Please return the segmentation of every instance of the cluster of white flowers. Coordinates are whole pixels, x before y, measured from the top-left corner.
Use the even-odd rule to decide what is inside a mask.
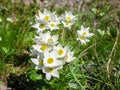
[[[71,28],[71,27],[74,23],[76,19],[76,16],[71,13],[70,10],[68,13],[66,10],[65,14],[61,15],[61,17],[58,17],[56,13],[57,12],[51,12],[46,9],[44,9],[43,13],[39,11],[38,13],[39,13],[37,17],[36,15],[36,21],[35,19],[36,22],[37,23],[32,26],[37,29],[38,29],[38,33],[41,32],[42,32],[47,29],[50,29],[51,31],[59,29],[59,26],[58,25],[62,23],[64,27]]]
[[[89,32],[89,27],[85,28],[86,27],[81,26],[81,30],[77,30],[78,37],[77,40],[80,40],[81,44],[85,44],[91,40],[87,39],[91,37],[95,34]]]
[[[40,35],[34,37],[35,45],[33,45],[33,49],[31,50],[33,55],[37,57],[33,58],[31,58],[32,62],[37,66],[35,68],[39,70],[42,70],[46,75],[46,79],[49,80],[50,80],[52,76],[55,77],[59,78],[59,74],[58,70],[63,68],[63,65],[65,65],[65,63],[68,63],[74,60],[75,60],[74,54],[73,50],[72,52],[68,46],[64,46],[64,47],[59,43],[58,39],[59,39],[58,35],[53,35],[50,33],[54,30],[59,29],[59,25],[62,19],[63,20],[64,18],[64,22],[62,22],[64,26],[70,28],[73,23],[75,19],[75,16],[70,13],[65,12],[65,17],[59,18],[58,17],[55,12],[52,12],[52,13],[46,9],[44,9],[43,13],[39,11],[39,15],[37,16],[36,17],[36,24],[33,25],[34,28],[37,28],[38,31],[36,32]],[[51,30],[50,31],[42,32],[47,29]],[[67,23],[64,25],[65,22],[68,22],[68,24]],[[66,26],[70,23],[72,23],[68,26]]]
[[[34,39],[36,43],[37,44],[33,45],[33,49],[32,52],[38,57],[34,58],[31,58],[32,62],[36,65],[36,69],[42,69],[42,70],[46,75],[46,79],[49,80],[50,80],[52,75],[54,77],[59,77],[59,75],[58,70],[61,69],[62,69],[63,65],[66,63],[68,63],[74,60],[76,58],[72,55],[74,55],[74,52],[71,51],[68,46],[63,47],[60,43],[59,45],[58,39],[58,35],[51,35],[51,32],[49,31],[43,34],[44,33],[40,33],[38,37],[37,35]]]
[[[34,56],[36,56],[35,58],[31,58],[32,62],[36,65],[36,69],[41,70],[46,74],[46,79],[49,80],[50,80],[52,76],[55,77],[59,78],[59,74],[58,70],[63,68],[63,65],[65,65],[65,63],[68,63],[74,60],[75,60],[74,54],[73,50],[72,52],[68,46],[64,46],[64,47],[59,43],[58,39],[59,39],[58,35],[52,35],[51,31],[59,29],[59,25],[62,24],[65,28],[69,28],[70,29],[73,24],[74,24],[76,19],[76,15],[74,15],[69,11],[70,12],[65,11],[65,13],[59,17],[57,16],[56,12],[51,12],[44,8],[43,13],[39,11],[37,17],[36,15],[35,24],[32,26],[37,29],[37,31],[38,35],[34,37],[35,45],[33,45],[33,49],[31,50]],[[85,27],[81,26],[81,30],[77,30],[77,34],[78,36],[77,41],[78,39],[81,43],[82,44],[87,44],[85,43],[89,42],[89,38],[93,36],[94,34],[89,32],[89,27],[87,28],[83,28]],[[43,32],[44,30],[48,30],[47,31]]]
[[[68,13],[66,10],[65,14],[62,15],[62,22],[64,26],[65,27],[70,29],[71,27],[74,23],[76,19],[76,15],[74,15],[69,11]]]

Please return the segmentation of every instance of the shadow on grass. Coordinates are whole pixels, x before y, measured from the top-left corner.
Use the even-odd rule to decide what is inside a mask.
[[[43,79],[35,81],[34,81],[29,78],[30,77],[25,74],[23,74],[19,76],[11,75],[9,76],[8,81],[8,87],[12,88],[12,90],[42,90],[43,86],[45,87],[49,87],[49,85],[47,85]]]

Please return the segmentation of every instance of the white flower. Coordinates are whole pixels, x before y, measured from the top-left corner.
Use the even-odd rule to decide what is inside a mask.
[[[44,15],[44,20],[48,21],[52,20],[51,19],[55,14],[55,12],[52,12],[52,13],[46,9],[45,8],[43,13]]]
[[[58,45],[53,48],[53,49],[57,51],[58,58],[62,58],[65,57],[69,49],[66,45],[66,47],[62,47],[61,43],[60,45],[59,43]]]
[[[62,23],[64,26],[65,27],[70,29],[73,24],[74,23],[72,23],[68,21],[62,21]]]
[[[31,58],[31,61],[36,65],[35,69],[42,69],[44,67],[43,60],[44,55],[42,54],[40,55],[38,55],[37,58]]]
[[[44,18],[44,14],[40,11],[38,11],[38,17],[36,14],[36,20],[43,20]]]
[[[48,25],[47,25],[51,31],[57,29],[59,29],[58,24],[59,26],[59,22],[55,21],[51,21],[51,23],[50,21]]]
[[[85,27],[81,26],[81,30],[78,30],[77,32],[80,37],[84,36],[85,37],[91,37],[95,34],[89,32],[89,27],[87,28],[83,28]]]
[[[51,67],[60,66],[64,63],[62,61],[58,60],[57,59],[57,55],[56,51],[54,51],[48,52],[47,50],[44,54],[44,59],[43,64],[44,62],[45,67]]]
[[[51,20],[51,19],[55,14],[55,12],[52,12],[52,13],[46,9],[44,9],[43,13],[39,11],[38,12],[38,16],[36,16],[36,19],[39,20],[43,20],[47,21],[47,22]]]
[[[51,35],[51,32],[49,31],[45,33],[43,37],[45,36],[44,41],[46,44],[51,45],[52,45],[52,46],[57,44],[58,42],[57,43],[58,37],[58,35]]]
[[[71,13],[73,12],[67,11],[69,12],[65,11],[65,14],[61,16],[66,20],[64,21],[75,21],[76,20],[76,16]]]
[[[33,45],[33,49],[37,51],[37,52],[41,52],[42,53],[46,51],[50,51],[52,48],[52,47],[46,44],[43,44],[39,45]]]
[[[46,21],[42,20],[38,20],[37,19],[36,24],[35,23],[32,27],[36,28],[37,29],[39,30],[36,32],[41,32],[45,30],[46,29],[48,29],[47,26],[48,23]]]
[[[77,40],[80,40],[81,44],[85,44],[90,41],[89,40],[88,38],[93,36],[94,34],[89,32],[89,27],[87,28],[83,28],[85,27],[81,26],[81,30],[78,30],[77,32],[78,36]]]
[[[39,36],[35,36],[34,41],[35,39],[36,44],[40,44],[39,45],[43,44],[47,44],[49,47],[49,45],[52,46],[56,45],[58,42],[57,43],[58,37],[58,35],[51,35],[51,32],[49,31],[45,33],[39,33]]]
[[[46,79],[49,80],[50,80],[52,76],[55,77],[59,78],[59,74],[58,70],[62,68],[60,67],[45,67],[44,66],[43,71],[46,75]]]
[[[87,37],[81,36],[80,36],[76,39],[79,40],[80,40],[81,44],[85,44],[90,41]]]
[[[69,51],[65,57],[65,62],[70,62],[76,59],[75,58],[74,55],[73,57],[74,53],[75,52],[71,52],[69,49]]]

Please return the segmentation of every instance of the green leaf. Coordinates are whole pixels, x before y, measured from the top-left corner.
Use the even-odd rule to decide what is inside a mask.
[[[0,85],[4,85],[6,84],[2,81],[0,81]]]
[[[97,9],[95,8],[93,8],[91,9],[94,14],[96,14],[97,13]]]
[[[42,79],[42,76],[38,74],[32,74],[31,73],[30,78],[35,81]]]

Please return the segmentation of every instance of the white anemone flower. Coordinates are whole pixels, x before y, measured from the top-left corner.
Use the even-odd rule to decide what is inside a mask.
[[[35,69],[39,69],[39,70],[43,68],[44,67],[43,60],[44,55],[41,53],[41,55],[38,55],[37,58],[31,58],[31,61],[36,65]]]
[[[48,26],[51,31],[57,29],[59,29],[58,25],[60,24],[60,18],[57,17],[57,15],[52,15],[50,20],[47,26]]]
[[[59,74],[58,70],[62,68],[60,67],[45,67],[42,69],[43,71],[46,75],[46,79],[49,80],[50,80],[52,76],[55,77],[59,78]]]
[[[52,46],[56,45],[58,42],[58,35],[51,35],[51,33],[52,32],[48,31],[45,33],[39,33],[39,36],[35,36],[34,41],[37,42],[35,43],[39,45],[46,44],[49,46],[49,45]]]
[[[33,45],[33,49],[37,50],[39,52],[45,52],[47,49],[48,51],[52,50],[53,46],[57,44],[58,42],[58,35],[51,35],[51,32],[49,31],[45,33],[40,33],[39,36],[35,36],[34,40],[36,44],[37,45]]]
[[[45,33],[44,36],[45,36],[44,40],[46,44],[51,45],[52,45],[52,46],[57,44],[58,42],[57,43],[58,37],[58,35],[51,35],[51,32],[49,31]]]
[[[62,17],[67,21],[75,21],[76,19],[76,15],[73,15],[72,12],[68,11],[65,11],[65,13]]]
[[[40,45],[33,45],[33,49],[37,51],[38,52],[44,53],[45,51],[49,51],[53,48],[52,47],[46,44],[42,44]]]
[[[48,29],[47,26],[48,23],[46,21],[42,20],[36,20],[36,25],[35,23],[32,27],[36,28],[37,29],[39,30],[36,32],[41,32],[45,30],[46,29]]]
[[[71,26],[75,23],[73,22],[74,23],[67,21],[62,21],[62,23],[64,26],[65,27],[71,29]]]
[[[44,20],[48,22],[51,20],[51,16],[52,18],[55,14],[55,12],[51,12],[49,11],[45,8],[43,11],[43,13],[40,11],[38,11],[38,16],[36,16],[36,19],[39,20]]]
[[[57,55],[56,51],[52,51],[50,52],[46,51],[44,54],[44,59],[43,64],[44,62],[45,67],[49,67],[62,66],[63,62],[64,61],[57,60]]]
[[[82,43],[80,44],[85,44],[90,41],[87,37],[83,36],[78,36],[77,40],[78,40]]]
[[[43,13],[44,15],[44,20],[49,21],[50,21],[53,16],[55,16],[55,12],[51,12],[46,9],[45,8]]]
[[[69,49],[69,51],[65,57],[65,62],[69,62],[68,63],[74,60],[75,60],[74,53],[75,52],[71,52]]]
[[[59,29],[58,25],[60,24],[59,21],[50,21],[47,26],[48,26],[51,31],[56,30],[54,29]]]
[[[37,21],[38,20],[42,20],[49,21],[50,19],[50,11],[49,11],[46,9],[44,9],[43,13],[40,11],[38,11],[38,16],[36,16]]]
[[[81,25],[81,30],[78,30],[77,32],[78,34],[81,38],[86,37],[91,37],[95,34],[89,32],[89,28],[90,27],[86,28],[82,26]]]
[[[55,45],[53,49],[57,51],[58,58],[64,58],[66,55],[69,49],[68,46],[64,47],[63,48],[61,44],[58,44],[56,47]]]
[[[78,36],[77,40],[81,40],[79,41],[83,44],[85,44],[90,41],[89,40],[88,38],[93,36],[94,34],[89,32],[89,27],[87,28],[83,28],[85,27],[81,26],[81,30],[78,30],[77,32]]]

